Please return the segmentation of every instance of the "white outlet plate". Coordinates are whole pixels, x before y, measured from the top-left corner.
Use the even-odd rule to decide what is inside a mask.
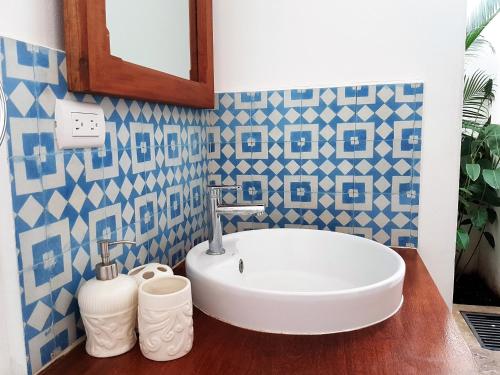
[[[104,145],[105,137],[105,122],[103,109],[99,105],[87,103],[83,103],[67,100],[57,99],[55,107],[55,128],[57,145],[59,149],[77,148],[98,147]]]

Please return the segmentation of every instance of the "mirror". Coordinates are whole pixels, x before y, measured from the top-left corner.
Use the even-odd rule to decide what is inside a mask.
[[[212,0],[64,0],[64,18],[66,59],[69,91],[73,91],[107,95],[189,106],[199,108],[214,108]]]
[[[126,61],[139,65],[186,79],[191,79],[190,8],[189,0],[143,0],[139,2],[135,0],[106,0],[106,25],[109,32],[110,49],[111,55],[118,57]]]

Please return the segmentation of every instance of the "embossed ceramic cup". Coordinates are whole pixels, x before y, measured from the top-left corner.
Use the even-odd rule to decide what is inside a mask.
[[[173,360],[183,356],[191,350],[193,342],[193,331],[191,285],[187,278],[180,276],[173,276],[169,277],[155,278],[143,282],[139,287],[138,306],[139,339],[141,351],[146,358],[157,361],[164,361]]]

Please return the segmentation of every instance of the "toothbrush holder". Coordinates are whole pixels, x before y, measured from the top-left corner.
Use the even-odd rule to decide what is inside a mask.
[[[174,274],[172,270],[169,266],[163,264],[157,263],[151,263],[136,267],[129,271],[128,274],[129,276],[133,277],[137,284],[137,286],[140,286],[142,282],[153,278],[166,277],[173,276]]]
[[[191,350],[193,342],[193,323],[192,316],[193,312],[190,281],[186,278],[181,276],[170,276],[172,277],[153,278],[145,281],[139,286],[138,301],[138,317],[139,339],[141,352],[146,358],[156,361],[167,361],[176,359],[185,355]]]

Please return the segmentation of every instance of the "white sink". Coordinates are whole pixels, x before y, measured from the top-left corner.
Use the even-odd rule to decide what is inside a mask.
[[[290,334],[323,334],[355,330],[378,323],[394,315],[403,303],[402,289],[405,272],[405,263],[399,255],[388,247],[360,237],[333,232],[303,229],[264,229],[231,234],[223,236],[223,242],[226,253],[222,255],[207,255],[208,242],[203,242],[192,249],[187,255],[186,266],[187,275],[192,282],[193,302],[203,312],[215,318],[233,325],[257,331]]]

